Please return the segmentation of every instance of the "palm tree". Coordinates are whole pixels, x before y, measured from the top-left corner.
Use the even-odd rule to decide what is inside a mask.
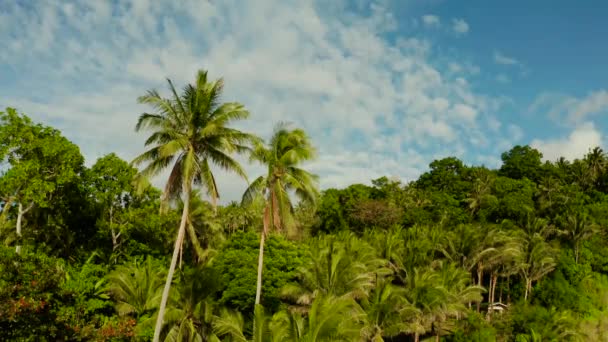
[[[364,299],[373,287],[378,274],[383,275],[390,272],[386,267],[386,261],[377,257],[373,248],[366,242],[356,237],[353,233],[347,232],[337,235],[331,235],[319,237],[312,240],[308,249],[308,262],[299,268],[298,283],[286,285],[281,292],[284,296],[295,301],[297,306],[307,312],[314,298],[320,295],[327,295],[357,299]]]
[[[540,210],[552,209],[554,203],[559,196],[559,191],[561,187],[561,184],[559,180],[553,177],[547,177],[549,178],[544,178],[539,181],[537,194],[539,197]]]
[[[309,311],[305,316],[301,313],[287,310],[279,311],[271,317],[265,316],[263,305],[256,305],[254,312],[254,322],[250,340],[245,333],[245,325],[242,315],[225,310],[214,320],[214,331],[217,336],[221,337],[223,341],[246,342],[311,342],[334,341],[355,341],[360,340],[361,329],[363,325],[365,314],[354,300],[349,298],[330,296],[318,296],[313,302]]]
[[[587,169],[589,173],[589,177],[591,182],[597,183],[597,181],[601,176],[604,172],[607,163],[606,156],[603,150],[599,147],[595,147],[594,149],[590,150],[588,154],[585,156],[585,161],[587,164]]]
[[[473,171],[473,175],[475,178],[473,182],[473,186],[464,202],[468,203],[468,208],[473,217],[481,207],[487,202],[497,198],[491,194],[494,181],[494,178],[490,171],[484,168],[485,169],[476,169]]]
[[[592,223],[586,214],[579,211],[568,215],[562,224],[563,228],[560,232],[560,234],[567,236],[574,247],[575,261],[578,265],[580,245],[583,241],[588,239],[599,231],[598,226]]]
[[[449,263],[438,261],[435,270],[438,274],[440,287],[445,291],[446,296],[443,301],[433,313],[432,329],[438,342],[441,335],[451,332],[455,327],[454,319],[458,320],[465,317],[468,311],[465,304],[476,301],[482,301],[482,292],[485,291],[483,287],[471,284],[470,273],[453,263]]]
[[[215,213],[210,203],[202,199],[198,189],[194,189],[191,193],[189,203],[189,214],[186,228],[197,262],[202,263],[206,262],[209,258],[213,256],[216,251],[212,248],[219,245],[223,240],[223,236],[219,219]],[[184,202],[180,201],[178,208],[183,209]],[[182,250],[180,250],[180,269],[182,261]]]
[[[391,278],[381,278],[376,279],[376,285],[368,297],[361,300],[361,306],[364,310],[366,314],[364,334],[367,340],[378,342],[383,341],[383,336],[396,336],[408,329],[407,319],[417,314],[418,310],[406,300],[405,288],[391,284]]]
[[[164,341],[220,341],[213,331],[214,311],[213,296],[219,289],[218,275],[213,272],[207,265],[201,265],[195,269],[182,273],[178,284],[174,289],[167,312],[166,317],[167,324],[164,330],[167,332]]]
[[[163,203],[182,197],[184,202],[182,216],[175,244],[174,251],[161,301],[153,342],[158,342],[162,325],[164,313],[179,252],[184,238],[188,217],[190,194],[194,186],[202,186],[211,197],[212,203],[216,203],[219,196],[216,182],[211,170],[211,164],[215,164],[225,170],[233,172],[246,179],[245,173],[237,161],[231,158],[230,153],[248,151],[247,144],[255,140],[253,136],[228,127],[234,121],[247,118],[249,114],[241,104],[235,103],[219,104],[224,82],[220,79],[209,83],[206,70],[197,72],[195,84],[186,85],[181,95],[178,94],[172,82],[168,80],[172,96],[168,99],[162,98],[157,91],[151,90],[137,100],[141,103],[151,105],[156,113],[142,113],[136,126],[136,131],[147,129],[153,132],[144,144],[154,146],[133,160],[133,165],[148,164],[141,172],[143,176],[154,176],[173,164],[163,195]]]
[[[279,124],[275,129],[274,134],[268,146],[258,142],[253,149],[250,158],[268,167],[267,175],[259,177],[253,181],[245,192],[242,200],[245,204],[252,202],[260,193],[264,192],[266,203],[263,216],[263,230],[261,234],[258,267],[257,286],[255,304],[260,304],[261,295],[264,243],[266,235],[270,232],[271,226],[278,231],[286,230],[288,234],[292,234],[295,226],[293,218],[293,208],[288,192],[293,191],[300,200],[309,202],[314,204],[319,194],[317,187],[317,176],[299,167],[300,163],[314,159],[315,151],[310,142],[309,138],[303,130],[299,129],[289,130],[285,124]]]
[[[554,250],[540,235],[536,235],[529,239],[524,241],[522,251],[521,258],[519,263],[520,267],[519,271],[525,281],[525,292],[524,299],[527,301],[532,288],[533,282],[538,281],[553,270],[556,266],[556,262],[554,258]]]
[[[398,263],[400,258],[404,251],[404,242],[402,234],[403,230],[400,226],[394,226],[385,231],[383,230],[370,230],[365,233],[364,237],[364,241],[368,241],[373,247],[378,257],[387,260],[391,269],[397,272],[398,268]]]
[[[439,274],[429,267],[423,268],[416,268],[412,270],[405,280],[405,293],[407,301],[417,309],[412,316],[407,318],[407,325],[406,332],[413,334],[415,342],[418,342],[421,334],[431,331],[433,322],[441,319],[445,313],[444,306],[448,299],[449,293],[442,286]]]
[[[143,264],[135,263],[126,265],[122,265],[108,275],[108,285],[107,290],[116,302],[116,309],[119,315],[133,315],[137,318],[156,309],[160,301],[161,292],[160,292],[163,282],[164,272],[158,266],[154,264],[152,259],[148,258]]]

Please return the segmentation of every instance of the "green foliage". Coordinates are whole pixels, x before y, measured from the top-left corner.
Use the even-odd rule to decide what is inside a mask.
[[[0,339],[34,341],[146,341],[160,331],[164,341],[383,341],[432,339],[448,341],[603,341],[608,327],[608,157],[597,147],[580,159],[542,163],[542,153],[528,146],[516,146],[502,154],[503,165],[497,170],[468,165],[453,156],[431,162],[427,171],[409,185],[383,176],[370,182],[317,192],[317,177],[300,167],[317,154],[306,132],[279,124],[268,144],[249,134],[228,127],[249,114],[240,103],[220,103],[223,81],[208,82],[206,71],[200,71],[193,85],[187,85],[179,95],[171,82],[169,99],[152,90],[138,100],[153,107],[154,113],[141,114],[136,130],[150,129],[149,148],[133,162],[146,164],[141,173],[114,154],[105,155],[86,170],[81,152],[57,130],[33,122],[10,107],[0,114],[0,252]],[[241,202],[218,207],[219,192],[211,164],[246,178],[243,168],[232,157],[233,153],[250,153],[250,159],[266,166],[266,172],[251,182]],[[156,175],[169,166],[171,170],[163,192],[151,186],[146,176]],[[255,305],[258,257],[263,256],[262,305]],[[172,250],[174,254],[169,273],[164,266]],[[160,300],[169,298],[166,315]],[[294,241],[275,234],[286,231]]]
[[[0,329],[6,338],[36,341],[43,337],[49,340],[56,340],[64,338],[68,332],[63,324],[59,323],[55,311],[60,301],[60,287],[64,277],[63,267],[56,259],[24,250],[22,255],[17,255],[14,250],[4,247],[0,247]]]
[[[533,181],[538,181],[542,175],[542,155],[539,151],[528,146],[523,146],[517,145],[507,152],[503,153],[501,157],[503,164],[499,171],[500,175],[517,180],[527,178]]]
[[[214,266],[221,278],[222,292],[220,303],[229,307],[249,314],[253,312],[256,287],[256,269],[258,257],[259,237],[255,232],[240,232],[232,235],[221,249],[214,261]],[[280,305],[280,289],[288,283],[296,279],[296,270],[304,261],[304,252],[302,248],[277,235],[270,235],[266,242],[264,264],[264,275],[262,289],[262,294],[265,307],[271,310],[276,310]]]

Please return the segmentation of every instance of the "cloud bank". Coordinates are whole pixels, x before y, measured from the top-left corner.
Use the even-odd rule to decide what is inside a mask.
[[[323,188],[362,182],[384,175],[400,177],[404,181],[416,178],[434,158],[451,155],[463,157],[467,152],[490,148],[508,137],[508,132],[492,131],[491,127],[501,126],[490,114],[500,108],[500,101],[477,91],[470,84],[479,72],[479,67],[465,63],[439,63],[433,56],[433,43],[420,36],[396,34],[397,23],[390,8],[378,3],[353,6],[341,1],[331,2],[268,0],[245,2],[235,0],[215,1],[156,1],[135,0],[120,2],[47,1],[33,6],[23,2],[4,2],[0,7],[0,40],[6,44],[0,51],[2,105],[17,107],[35,119],[56,127],[80,146],[89,164],[105,153],[116,152],[128,161],[142,151],[145,135],[135,134],[133,130],[138,114],[149,109],[136,103],[136,98],[152,87],[167,94],[164,79],[168,76],[178,85],[191,81],[199,68],[209,69],[213,78],[224,76],[226,84],[224,101],[241,101],[252,112],[252,119],[238,126],[268,138],[276,121],[287,121],[307,129],[318,149],[320,158],[308,167],[320,175]],[[246,183],[220,172],[217,177],[224,201],[239,198]],[[452,29],[464,35],[470,28],[463,19],[454,19]],[[258,166],[247,166],[252,178],[262,171]]]

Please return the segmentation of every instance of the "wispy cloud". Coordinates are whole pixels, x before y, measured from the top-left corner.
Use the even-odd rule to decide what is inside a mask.
[[[0,73],[10,76],[0,78],[3,104],[17,107],[34,118],[62,129],[67,136],[80,145],[89,163],[105,153],[115,151],[128,160],[143,150],[144,135],[134,134],[133,129],[138,114],[150,108],[136,104],[136,98],[150,88],[157,88],[165,93],[164,77],[171,77],[177,85],[191,81],[198,68],[209,68],[212,78],[224,76],[226,83],[224,101],[242,101],[251,111],[253,118],[239,127],[267,137],[278,120],[289,121],[306,129],[319,149],[320,159],[309,166],[321,176],[322,187],[341,186],[354,182],[368,182],[370,178],[388,174],[407,180],[417,176],[436,155],[459,155],[479,148],[477,143],[505,137],[485,136],[487,112],[496,112],[499,101],[476,91],[470,86],[473,73],[460,71],[456,74],[433,61],[431,43],[419,37],[403,36],[395,42],[385,36],[396,27],[390,8],[374,5],[363,11],[338,2],[320,6],[311,1],[262,0],[250,3],[235,0],[215,1],[186,0],[182,1],[70,2],[42,2],[34,6],[24,6],[17,2],[3,2],[0,6],[0,20],[7,29],[1,30]],[[246,184],[230,175],[218,173],[218,181],[225,194],[224,200],[238,198]],[[464,20],[455,20],[453,29],[462,35],[470,29]],[[261,169],[249,166],[247,171],[257,174]]]
[[[528,113],[545,113],[556,122],[579,123],[586,120],[591,116],[603,113],[608,113],[608,90],[601,89],[596,91],[590,92],[587,96],[581,97],[575,97],[562,94],[550,93],[543,93],[539,95],[528,109]]]
[[[463,19],[459,18],[456,18],[452,19],[452,29],[456,34],[463,35],[469,32],[470,28],[468,23]]]
[[[496,63],[502,65],[519,65],[521,64],[517,59],[505,55],[499,51],[494,51],[493,57],[495,62]]]
[[[422,20],[423,24],[427,27],[439,27],[441,24],[440,17],[439,17],[435,15],[428,14],[422,16]]]

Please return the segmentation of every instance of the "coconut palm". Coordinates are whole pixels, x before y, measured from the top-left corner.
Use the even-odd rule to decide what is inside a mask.
[[[588,239],[599,231],[599,227],[595,224],[591,222],[586,213],[579,211],[569,214],[566,218],[562,220],[562,229],[558,232],[562,235],[566,236],[572,244],[575,256],[575,263],[578,264],[580,247],[581,242]]]
[[[245,192],[242,200],[246,205],[263,193],[266,201],[263,217],[263,229],[261,233],[258,268],[256,296],[255,303],[260,305],[261,293],[264,246],[265,238],[272,228],[278,231],[284,231],[293,236],[295,226],[293,218],[293,207],[289,195],[290,190],[302,201],[307,201],[314,204],[319,194],[317,187],[317,176],[299,167],[300,164],[314,158],[315,150],[312,146],[309,138],[303,130],[297,129],[290,130],[285,124],[278,124],[269,144],[265,145],[261,143],[256,144],[250,156],[251,160],[259,162],[267,167],[267,175],[259,177],[253,181]]]
[[[432,329],[437,341],[440,341],[440,336],[453,331],[456,327],[456,322],[453,320],[459,320],[466,317],[468,310],[465,304],[476,301],[479,302],[482,300],[482,294],[485,290],[483,287],[472,284],[469,272],[453,263],[439,261],[434,269],[438,276],[438,281],[441,287],[445,292],[445,298],[432,313]]]
[[[541,210],[547,210],[552,208],[557,200],[559,200],[559,192],[562,185],[560,181],[554,177],[547,177],[542,179],[541,179],[538,185],[537,193],[539,201],[539,206]]]
[[[494,176],[486,169],[475,169],[473,172],[474,179],[472,188],[465,200],[468,205],[468,209],[473,217],[485,203],[492,200],[496,200],[495,196],[491,194],[494,181]]]
[[[179,281],[176,287],[173,288],[172,295],[166,315],[166,324],[164,329],[165,335],[164,341],[182,341],[186,342],[203,341],[220,341],[213,331],[214,311],[213,295],[219,290],[218,275],[206,265],[201,265],[196,268],[180,274]]]
[[[365,233],[364,240],[370,243],[373,247],[378,257],[387,260],[391,269],[396,271],[398,268],[398,263],[401,256],[404,252],[404,246],[403,231],[400,226],[394,226],[386,231],[382,230],[370,230]]]
[[[415,342],[419,341],[421,335],[433,330],[433,322],[443,319],[445,316],[445,305],[449,298],[449,293],[442,286],[439,274],[429,267],[423,268],[415,268],[408,274],[404,285],[406,290],[405,293],[407,301],[417,309],[407,320],[407,325],[406,332],[414,335]]]
[[[174,251],[161,301],[157,323],[155,328],[154,341],[158,342],[165,309],[178,256],[184,238],[188,217],[190,193],[195,185],[204,188],[215,205],[219,195],[217,184],[211,169],[212,164],[245,178],[245,173],[237,161],[229,155],[234,152],[247,152],[247,144],[255,140],[253,136],[228,127],[234,121],[247,118],[249,114],[242,104],[234,103],[220,103],[220,98],[223,88],[223,80],[209,81],[206,70],[197,72],[195,83],[186,86],[179,96],[172,82],[168,80],[172,98],[164,98],[155,90],[151,90],[137,100],[141,103],[151,105],[156,112],[141,114],[136,127],[136,131],[145,130],[153,131],[144,144],[152,147],[133,160],[133,165],[147,164],[141,172],[145,177],[157,175],[172,164],[170,173],[163,194],[163,203],[182,197],[184,202],[181,221],[175,243]]]
[[[525,292],[524,299],[527,300],[532,289],[533,283],[538,281],[553,270],[556,266],[556,262],[554,257],[555,253],[554,249],[539,235],[532,236],[532,238],[525,240],[522,246],[522,251],[519,263],[519,272],[525,281]]]
[[[386,260],[378,258],[373,248],[366,242],[349,232],[319,237],[312,240],[308,249],[309,256],[307,263],[299,268],[298,283],[286,285],[282,291],[284,296],[295,301],[296,305],[306,312],[313,301],[318,295],[328,295],[358,299],[364,299],[373,287],[377,276],[385,275],[390,272],[386,265]]]
[[[197,262],[201,263],[205,262],[216,253],[213,247],[217,246],[223,241],[224,237],[221,230],[220,220],[215,213],[210,203],[202,199],[199,189],[194,189],[191,193],[189,203],[189,214],[186,227],[186,231]],[[184,201],[179,201],[178,209],[183,210]],[[179,264],[181,269],[182,259],[182,250],[180,250],[180,258]]]
[[[130,264],[120,266],[108,275],[108,283],[107,290],[116,302],[116,309],[119,315],[132,315],[137,318],[147,313],[150,313],[157,308],[161,297],[161,290],[165,273],[159,266],[155,264],[150,257],[145,262],[141,263],[137,262]]]
[[[383,336],[396,336],[408,330],[408,326],[407,321],[409,317],[415,316],[419,311],[407,301],[404,288],[391,284],[391,278],[378,277],[375,286],[368,297],[361,300],[361,306],[365,312],[365,327],[362,333],[367,340],[377,342],[383,341]]]
[[[241,314],[223,310],[221,314],[214,322],[214,331],[216,335],[221,337],[222,341],[247,342],[311,342],[334,341],[359,341],[365,315],[357,303],[349,298],[330,296],[318,296],[313,302],[309,311],[305,315],[301,313],[287,310],[280,311],[269,317],[265,315],[263,305],[255,306],[253,328],[250,332],[251,338],[247,337],[244,320]]]
[[[595,147],[594,149],[590,150],[588,154],[585,156],[585,160],[589,174],[590,181],[596,183],[603,173],[606,167],[607,162],[606,155],[603,150],[599,147]]]

